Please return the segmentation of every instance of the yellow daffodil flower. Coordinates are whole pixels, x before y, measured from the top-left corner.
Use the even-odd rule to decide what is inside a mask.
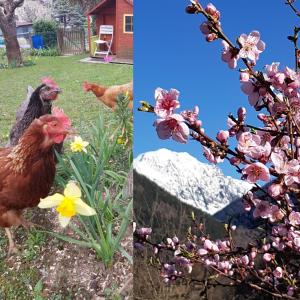
[[[120,136],[117,138],[117,144],[122,145],[126,143],[124,142],[126,142],[124,137]]]
[[[41,208],[49,208],[56,207],[56,210],[59,214],[59,222],[62,227],[66,227],[70,221],[72,217],[78,214],[86,216],[91,216],[96,214],[96,211],[91,207],[86,204],[81,198],[81,189],[77,186],[75,182],[70,181],[67,185],[64,191],[64,195],[57,193],[53,195],[40,200],[38,207]]]
[[[86,153],[87,153],[86,147],[90,144],[89,143],[85,141],[84,142],[80,136],[76,136],[75,135],[74,140],[71,144],[71,151],[74,152],[82,152],[82,151]]]

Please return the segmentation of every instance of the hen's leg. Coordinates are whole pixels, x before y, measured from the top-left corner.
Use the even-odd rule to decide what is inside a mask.
[[[17,253],[18,249],[17,249],[13,240],[12,234],[9,228],[6,227],[5,230],[7,236],[9,241],[9,247],[7,255],[8,257],[12,255],[13,254]]]

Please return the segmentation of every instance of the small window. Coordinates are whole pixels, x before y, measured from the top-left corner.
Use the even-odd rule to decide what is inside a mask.
[[[133,33],[133,15],[124,15],[124,33]]]

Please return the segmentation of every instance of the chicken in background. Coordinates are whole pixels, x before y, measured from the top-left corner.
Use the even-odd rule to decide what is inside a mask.
[[[43,115],[47,114],[51,114],[52,102],[57,99],[58,95],[61,91],[57,84],[50,77],[46,77],[42,79],[42,85],[35,89],[31,95],[27,105],[26,104],[26,100],[23,102],[17,111],[16,118],[16,122],[11,129],[9,137],[9,141],[6,146],[8,147],[17,145],[18,141],[34,119],[38,118]]]
[[[27,229],[30,223],[23,218],[22,213],[23,209],[37,206],[41,198],[45,198],[48,194],[53,184],[56,170],[55,157],[54,159],[53,145],[62,143],[71,129],[71,121],[62,111],[57,109],[52,115],[45,115],[33,121],[25,131],[19,142],[16,146],[7,148],[0,148],[0,227],[4,227],[9,240],[8,256],[17,251],[14,243],[10,229],[11,226],[17,226],[22,225]]]
[[[88,92],[92,91],[97,98],[104,104],[113,110],[115,110],[115,109],[117,105],[117,96],[123,93],[124,94],[128,93],[128,96],[130,101],[128,106],[131,110],[133,107],[133,83],[131,82],[122,85],[118,85],[107,87],[105,86],[92,83],[85,82],[84,81],[83,86],[84,91]]]

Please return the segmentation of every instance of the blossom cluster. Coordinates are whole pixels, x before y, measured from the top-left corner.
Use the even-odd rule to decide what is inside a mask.
[[[257,30],[247,34],[241,34],[236,40],[236,44],[232,43],[223,32],[220,20],[221,14],[211,2],[204,9],[198,1],[192,0],[186,11],[190,13],[202,13],[206,19],[199,27],[208,42],[220,39],[223,47],[221,58],[232,69],[243,63],[246,68],[240,68],[240,82],[242,91],[247,95],[250,105],[258,112],[257,116],[260,126],[247,125],[247,113],[244,107],[238,108],[236,116],[229,114],[227,123],[228,128],[217,133],[214,139],[206,135],[202,126],[202,121],[198,118],[199,110],[197,106],[193,109],[175,113],[180,108],[179,93],[176,89],[166,90],[159,88],[155,91],[155,104],[152,108],[157,117],[154,125],[160,139],[171,138],[180,143],[187,143],[189,137],[202,144],[204,157],[210,162],[216,164],[227,159],[240,174],[242,178],[255,186],[243,198],[245,211],[249,212],[253,219],[263,219],[264,238],[252,242],[245,250],[235,246],[231,236],[236,226],[227,227],[228,237],[221,240],[213,241],[200,230],[200,235],[189,234],[187,243],[179,242],[178,237],[168,238],[164,243],[154,244],[149,243],[150,229],[145,228],[136,232],[137,244],[141,248],[146,244],[152,244],[156,256],[164,249],[173,251],[174,256],[171,262],[162,264],[161,273],[165,282],[183,277],[185,273],[190,273],[195,263],[201,263],[213,269],[217,274],[226,276],[235,283],[247,282],[269,294],[283,298],[298,299],[300,295],[300,273],[297,267],[300,257],[300,217],[298,196],[300,191],[300,74],[296,66],[295,70],[287,66],[282,69],[277,61],[265,66],[264,71],[256,71],[254,68],[266,46]],[[149,110],[150,105],[144,103],[143,108]],[[148,232],[144,236],[141,232]],[[290,5],[294,1],[288,1]],[[236,145],[233,149],[232,144]]]

